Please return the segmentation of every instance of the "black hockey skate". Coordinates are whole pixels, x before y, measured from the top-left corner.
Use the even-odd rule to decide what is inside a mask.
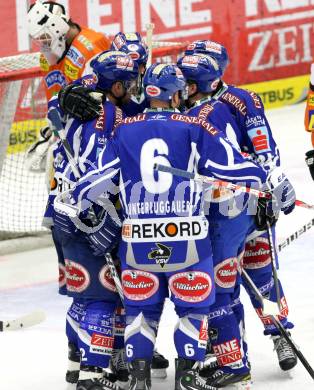
[[[194,368],[196,362],[195,361],[182,358],[176,358],[175,361],[176,372],[175,373],[175,390],[217,390],[217,388],[207,384],[205,380],[199,376],[198,372],[196,368]]]
[[[68,369],[65,376],[66,382],[74,384],[78,382],[80,366],[80,353],[79,351],[73,343],[69,342],[68,345]]]
[[[88,366],[81,366],[80,377],[77,383],[76,390],[123,390],[122,388],[109,379],[104,374],[102,369],[98,367]]]
[[[274,350],[276,350],[280,368],[284,371],[286,371],[290,370],[296,366],[297,362],[297,357],[290,345],[282,335],[278,335],[276,336],[271,336],[272,339],[274,344]],[[290,337],[290,333],[288,333],[289,335]]]
[[[219,367],[217,359],[211,347],[211,343],[208,343],[207,346],[205,358],[204,362],[202,366],[199,371],[200,376],[204,377],[202,378],[207,378],[213,375],[214,373]]]
[[[126,359],[125,349],[114,349],[112,353],[112,359],[111,357],[110,367],[113,373],[116,377],[117,383],[120,387],[124,388],[128,388],[129,374],[128,367]]]
[[[250,390],[252,383],[250,371],[246,372],[248,373],[241,374],[225,372],[222,368],[215,370],[212,376],[207,379],[206,383],[217,388],[223,388],[229,386],[240,390]]]
[[[131,379],[129,390],[150,390],[151,388],[151,375],[150,368],[151,364],[149,360],[145,359],[136,359],[129,363],[129,371]]]
[[[169,366],[169,361],[161,354],[156,350],[154,350],[154,352],[151,365],[151,374],[152,378],[158,378],[163,379],[167,377],[167,372],[166,370]]]

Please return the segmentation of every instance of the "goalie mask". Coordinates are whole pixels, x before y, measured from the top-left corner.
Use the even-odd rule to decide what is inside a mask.
[[[69,24],[67,23],[68,19],[64,8],[61,4],[50,2],[41,2],[37,0],[35,4],[30,7],[27,17],[28,17],[28,32],[31,37],[39,46],[41,51],[45,56],[50,64],[53,65],[61,58],[66,49],[66,35],[70,28]]]

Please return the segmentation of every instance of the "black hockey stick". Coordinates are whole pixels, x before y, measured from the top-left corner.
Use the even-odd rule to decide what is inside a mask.
[[[22,329],[30,327],[38,324],[45,320],[46,316],[44,312],[42,311],[35,311],[30,313],[12,320],[0,321],[0,332],[7,331],[13,331]]]
[[[64,133],[64,128],[60,118],[59,112],[56,108],[52,108],[49,112],[49,117],[53,125],[57,135],[60,137],[61,141],[66,153],[74,175],[78,181],[81,177],[79,169],[77,168],[77,164],[75,160],[73,151]],[[117,290],[123,303],[123,292],[119,276],[110,253],[106,253],[105,258],[110,269],[111,275],[114,281]],[[90,209],[91,213],[91,219],[95,222],[97,218],[93,209]],[[76,213],[76,208],[73,212]]]
[[[289,335],[287,331],[281,323],[277,316],[270,314],[270,316],[276,327],[287,342],[291,347],[301,362],[314,381],[314,371],[313,369],[296,344],[293,340]],[[261,293],[247,273],[243,268],[242,270],[242,276],[250,287],[259,302],[264,306],[264,302],[265,300]]]
[[[300,228],[283,240],[278,246],[278,252],[280,252],[289,245],[296,240],[303,234],[309,230],[314,226],[314,217],[312,220],[305,224]]]
[[[276,262],[276,258],[275,247],[272,234],[272,229],[269,220],[266,221],[267,225],[268,241],[269,241],[270,255],[271,261],[272,271],[276,293],[276,300],[278,305],[279,311],[280,313],[281,309],[280,290]]]
[[[105,256],[106,261],[110,269],[110,271],[111,275],[114,280],[115,285],[118,293],[120,297],[121,301],[124,307],[124,297],[123,290],[120,279],[112,257],[110,253],[106,253]]]

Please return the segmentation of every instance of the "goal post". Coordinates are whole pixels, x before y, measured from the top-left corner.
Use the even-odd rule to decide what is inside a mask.
[[[4,238],[38,233],[47,231],[42,226],[42,220],[47,200],[47,192],[45,180],[45,173],[35,173],[27,170],[25,162],[25,155],[27,150],[38,138],[40,129],[44,126],[47,109],[47,104],[41,71],[39,67],[39,53],[28,53],[15,56],[0,58],[0,240]],[[186,47],[186,44],[179,43],[153,42],[153,62],[160,62],[175,63]]]

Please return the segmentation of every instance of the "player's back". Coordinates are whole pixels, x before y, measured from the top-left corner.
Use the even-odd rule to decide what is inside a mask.
[[[199,126],[189,125],[193,120],[197,123],[197,118],[183,115],[179,112],[167,111],[148,110],[144,113],[125,119],[119,128],[117,135],[122,178],[124,183],[131,181],[131,185],[126,186],[124,195],[122,192],[122,201],[127,216],[134,218],[147,218],[156,216],[167,217],[190,215],[199,213],[200,196],[193,196],[193,190],[200,194],[200,189],[196,185],[190,186],[190,181],[162,172],[156,172],[153,165],[157,163],[191,171],[196,167],[196,144],[198,136]]]

